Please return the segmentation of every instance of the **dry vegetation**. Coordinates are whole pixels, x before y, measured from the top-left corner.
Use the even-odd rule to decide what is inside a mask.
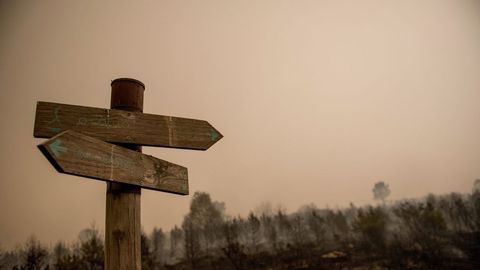
[[[473,194],[430,195],[422,199],[386,203],[386,198],[390,192],[387,185],[376,185],[373,191],[375,196],[381,203],[376,206],[357,207],[353,205],[344,209],[320,209],[311,204],[289,215],[282,210],[273,210],[268,204],[252,212],[246,217],[227,217],[223,203],[212,201],[208,193],[195,193],[191,202],[190,212],[186,215],[181,226],[165,232],[158,228],[149,234],[142,234],[142,269],[220,269],[224,270],[287,269],[480,269],[480,192],[474,188]],[[103,269],[103,241],[99,231],[92,227],[81,232],[77,242],[69,246],[59,241],[51,251],[31,237],[22,248],[9,251],[0,251],[0,269]]]

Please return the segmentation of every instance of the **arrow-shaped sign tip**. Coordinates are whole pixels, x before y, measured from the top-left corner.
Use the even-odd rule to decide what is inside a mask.
[[[210,144],[204,149],[207,149],[224,137],[222,134],[209,123],[207,122],[210,127],[209,133]]]
[[[46,142],[37,146],[47,159],[55,168],[58,172],[64,172],[63,168],[60,165],[55,159],[68,152],[68,148],[67,148],[62,145],[62,141],[59,137],[65,133],[69,132],[68,131],[64,131]]]
[[[222,137],[223,139],[223,135],[214,128],[212,127],[210,132],[210,136],[212,141],[215,142],[221,139]]]
[[[67,153],[68,151],[68,149],[66,147],[62,146],[62,140],[59,138],[58,138],[51,143],[50,143],[48,147],[49,147],[55,156],[58,157],[63,153]]]

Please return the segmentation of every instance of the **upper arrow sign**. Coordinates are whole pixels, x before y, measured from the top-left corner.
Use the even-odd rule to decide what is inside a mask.
[[[135,185],[145,188],[169,192],[179,194],[188,194],[188,174],[186,168],[166,161],[112,144],[72,131],[65,131],[47,141],[39,146],[40,149],[59,172],[88,177],[101,180],[112,181]]]
[[[117,110],[88,107],[46,102],[37,102],[34,130],[34,137],[49,138],[65,130],[73,130],[108,142],[119,143],[126,143],[151,146],[157,146],[201,150],[206,150],[223,137],[217,130],[210,125],[207,121],[183,118]]]

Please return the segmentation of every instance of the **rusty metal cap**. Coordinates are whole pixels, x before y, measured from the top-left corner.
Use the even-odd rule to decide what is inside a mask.
[[[111,81],[111,109],[117,109],[130,111],[143,112],[143,100],[145,85],[141,82],[135,79],[127,78],[121,78]]]
[[[114,83],[123,82],[130,82],[135,83],[141,85],[144,90],[145,88],[145,83],[144,85],[141,81],[131,78],[118,78],[111,81],[111,87]]]

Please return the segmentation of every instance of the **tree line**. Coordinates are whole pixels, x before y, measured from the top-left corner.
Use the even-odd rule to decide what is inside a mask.
[[[349,269],[355,267],[367,267],[362,269],[480,269],[480,180],[476,180],[471,194],[428,195],[421,199],[387,202],[390,190],[385,182],[376,183],[372,191],[379,204],[359,207],[352,204],[348,207],[340,209],[319,208],[312,204],[301,207],[298,211],[288,214],[280,207],[276,209],[267,203],[245,216],[227,216],[224,203],[215,201],[206,192],[196,192],[192,198],[189,211],[181,224],[168,231],[156,228],[150,233],[141,233],[142,270],[180,269]],[[0,251],[0,269],[63,269],[67,270],[86,269],[103,269],[104,257],[103,237],[94,226],[80,232],[77,242],[68,245],[60,241],[50,250],[31,237],[21,248],[9,251]]]

